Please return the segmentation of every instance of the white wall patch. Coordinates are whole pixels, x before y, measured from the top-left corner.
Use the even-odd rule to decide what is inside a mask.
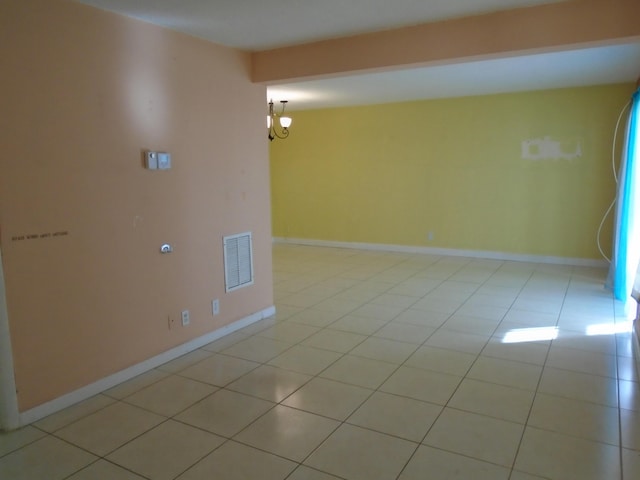
[[[580,140],[575,139],[567,140],[556,140],[548,136],[541,138],[536,138],[524,140],[521,145],[522,149],[522,159],[535,161],[542,160],[573,160],[582,157],[582,148]]]

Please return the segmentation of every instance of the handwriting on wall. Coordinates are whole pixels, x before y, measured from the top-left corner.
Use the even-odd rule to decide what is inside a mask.
[[[70,235],[68,231],[59,231],[55,232],[51,232],[35,234],[21,235],[12,236],[11,239],[13,241],[17,241],[38,240],[66,236]]]

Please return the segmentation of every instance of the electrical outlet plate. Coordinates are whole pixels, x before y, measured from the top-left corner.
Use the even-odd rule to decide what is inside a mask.
[[[219,314],[220,312],[220,308],[219,301],[220,300],[216,299],[212,301],[212,313],[214,316]]]
[[[182,325],[185,326],[189,325],[190,321],[190,315],[188,310],[185,310],[181,312]]]

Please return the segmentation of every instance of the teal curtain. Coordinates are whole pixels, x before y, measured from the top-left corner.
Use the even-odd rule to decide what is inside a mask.
[[[617,202],[613,251],[610,274],[615,298],[626,302],[630,298],[640,259],[640,196],[638,190],[640,183],[638,161],[640,154],[640,87],[633,95],[618,180]]]

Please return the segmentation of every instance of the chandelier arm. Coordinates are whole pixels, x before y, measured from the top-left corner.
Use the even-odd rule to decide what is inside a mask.
[[[284,116],[285,107],[288,102],[285,100],[281,100],[282,108],[281,112],[279,114],[274,111],[274,104],[272,99],[268,104],[269,108],[268,114],[269,120],[268,134],[268,138],[271,142],[276,138],[283,139],[287,138],[290,134],[288,127],[284,127],[280,126],[281,131],[279,133],[276,127],[276,121],[280,122],[280,117]]]
[[[280,135],[276,129],[272,127],[271,132],[276,137],[280,139],[284,139],[288,137],[289,135],[289,130],[287,129],[282,129],[282,133],[281,131]]]

